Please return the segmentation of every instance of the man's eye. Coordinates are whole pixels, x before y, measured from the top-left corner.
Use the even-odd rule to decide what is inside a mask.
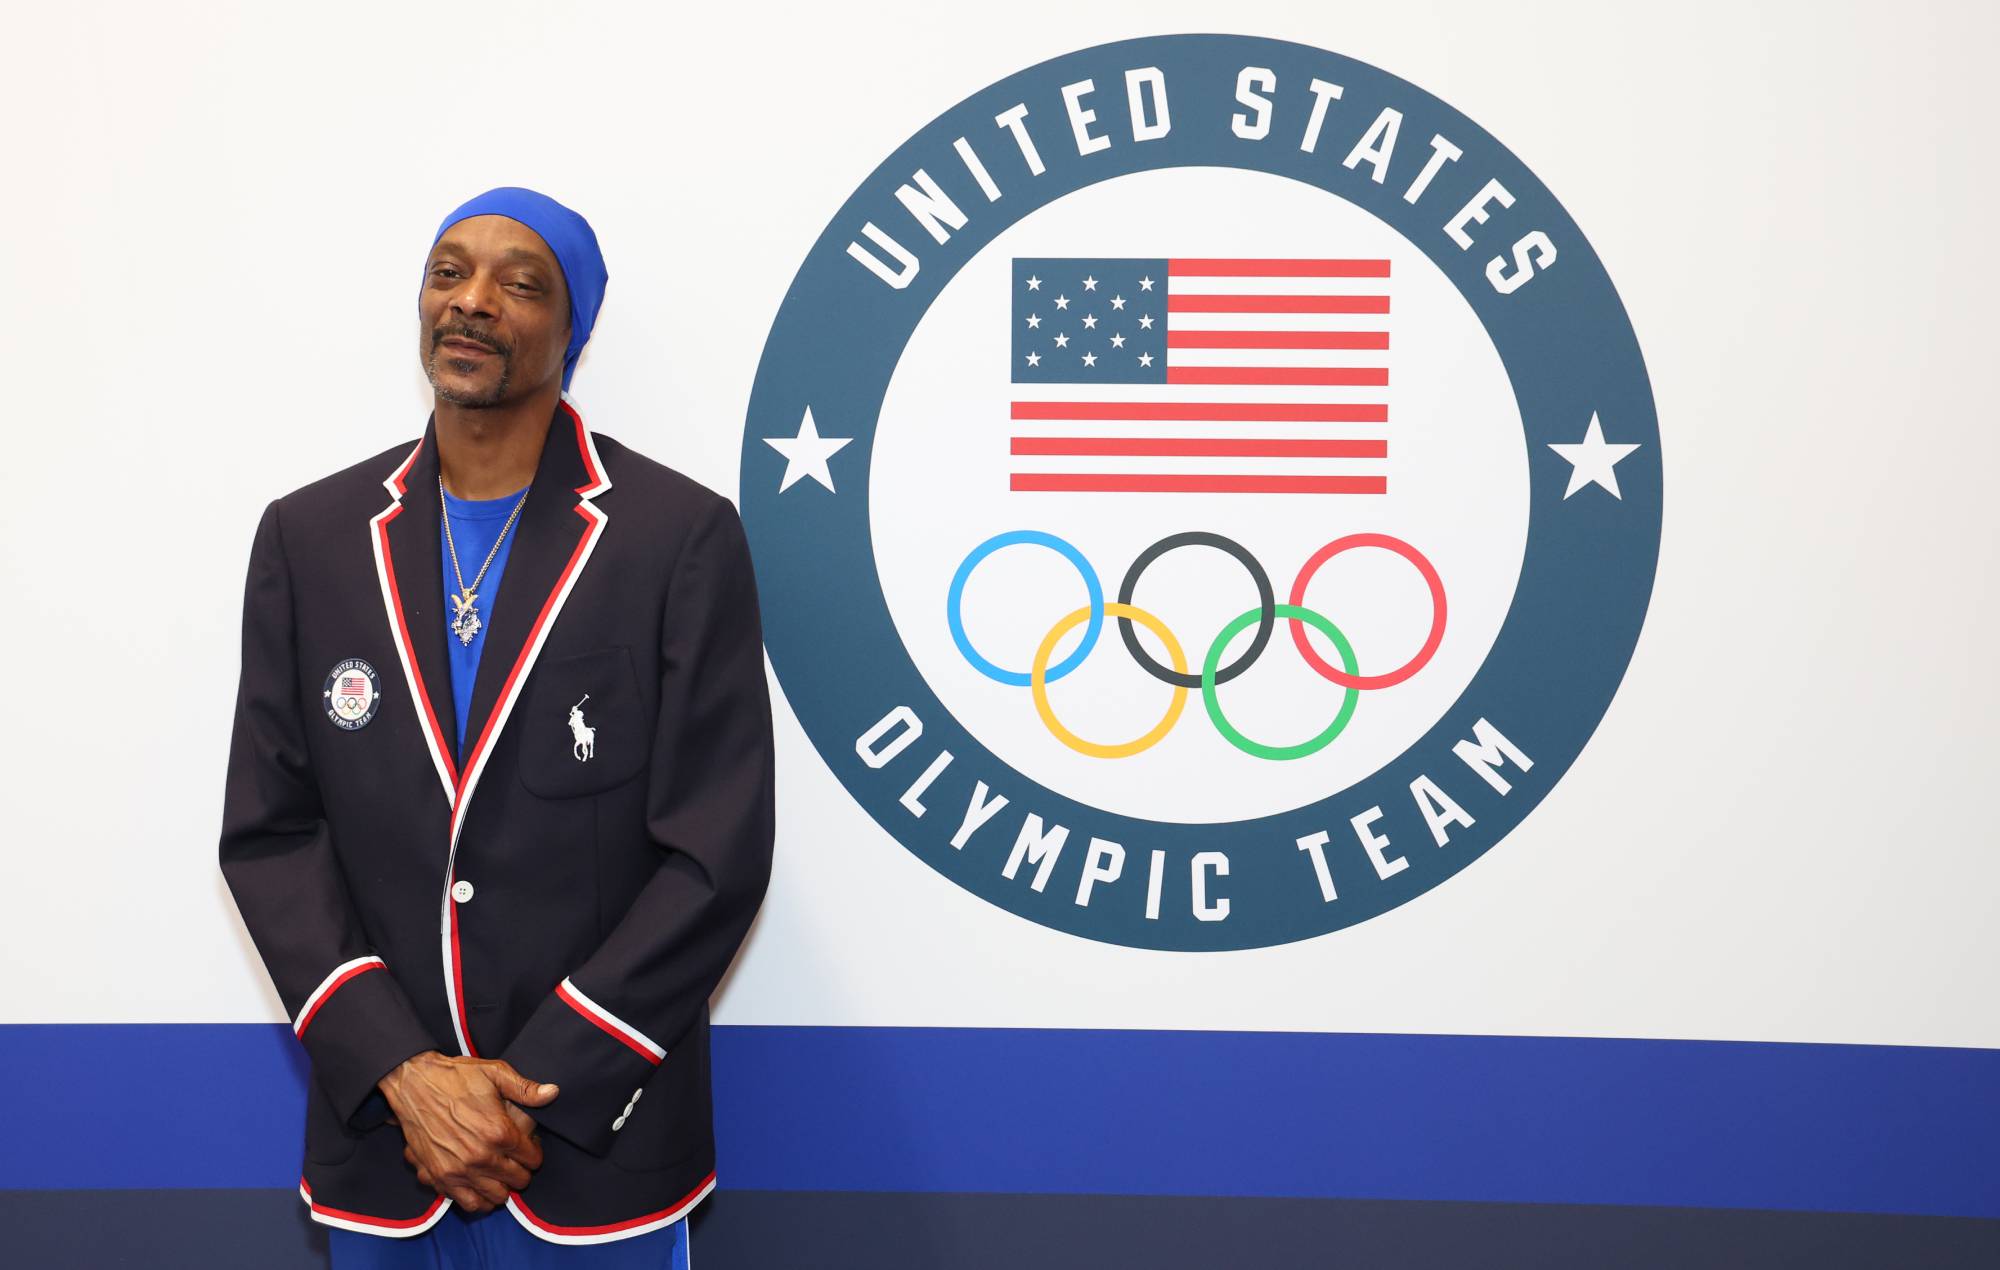
[[[454,277],[458,276],[458,272],[454,267],[447,265],[440,265],[433,268],[433,276],[444,277]]]

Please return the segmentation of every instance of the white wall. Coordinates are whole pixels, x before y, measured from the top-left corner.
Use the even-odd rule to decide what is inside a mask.
[[[839,202],[896,144],[964,94],[1047,56],[1120,37],[1226,26],[1333,48],[1409,79],[1471,115],[1530,165],[1584,227],[1618,285],[1648,359],[1661,416],[1668,516],[1654,607],[1622,691],[1583,757],[1528,822],[1466,876],[1362,927],[1285,949],[1202,957],[1103,947],[1027,924],[962,893],[890,840],[845,796],[780,704],[781,838],[772,896],[721,1005],[721,1022],[1190,1027],[1630,1035],[2000,1046],[2000,836],[1987,816],[1997,759],[1995,441],[1990,58],[2000,26],[1990,5],[1472,3],[1058,4],[1038,0],[980,11],[928,4],[868,7],[464,6],[64,6],[12,18],[10,73],[0,79],[8,496],[0,502],[0,658],[13,722],[0,733],[0,1021],[233,1021],[281,1017],[213,865],[243,565],[258,509],[272,496],[416,433],[428,403],[413,352],[413,287],[436,218],[466,195],[502,182],[545,188],[592,218],[610,260],[612,290],[575,389],[593,425],[733,494],[746,397],[765,333],[794,269]]]

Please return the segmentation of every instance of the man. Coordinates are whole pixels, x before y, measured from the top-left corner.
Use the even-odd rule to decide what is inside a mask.
[[[245,596],[243,656],[220,849],[222,871],[311,1062],[302,1196],[330,1234],[335,1266],[569,1264],[589,1243],[589,1265],[685,1265],[685,1216],[713,1187],[707,1000],[747,931],[767,883],[773,823],[772,743],[753,575],[739,519],[726,499],[586,428],[565,394],[597,314],[607,276],[590,225],[557,202],[523,189],[494,189],[452,212],[433,241],[420,294],[420,354],[435,395],[425,436],[271,503],[256,533]]]

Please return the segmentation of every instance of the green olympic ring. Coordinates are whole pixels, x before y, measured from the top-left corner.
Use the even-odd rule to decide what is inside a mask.
[[[1304,742],[1289,746],[1265,745],[1244,735],[1229,722],[1222,710],[1217,693],[1217,673],[1223,653],[1233,637],[1266,614],[1262,607],[1249,610],[1226,624],[1209,649],[1202,666],[1201,685],[1204,706],[1217,732],[1244,753],[1268,760],[1288,760],[1311,756],[1332,742],[1351,721],[1361,693],[1353,686],[1345,687],[1342,705],[1332,722],[1322,732]],[[1358,675],[1358,662],[1348,639],[1329,619],[1314,611],[1296,605],[1280,604],[1274,606],[1276,617],[1305,621],[1333,641],[1347,675]]]

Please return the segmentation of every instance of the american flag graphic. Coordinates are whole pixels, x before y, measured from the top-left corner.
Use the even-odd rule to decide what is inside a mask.
[[[1386,492],[1390,262],[1385,259],[1171,258],[1015,258],[1012,277],[1010,490],[1072,492],[1380,494]]]
[[[359,676],[348,676],[341,679],[340,694],[344,696],[365,696],[368,690],[366,678]]]

